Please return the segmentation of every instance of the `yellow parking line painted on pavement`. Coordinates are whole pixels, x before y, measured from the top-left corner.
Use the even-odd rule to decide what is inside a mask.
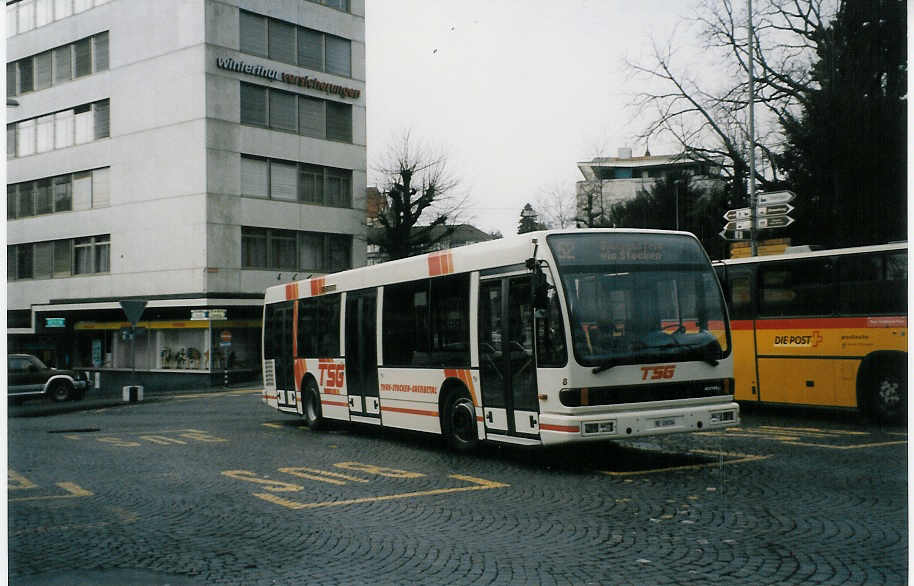
[[[270,423],[264,423],[261,425],[268,427],[276,429],[282,429],[286,426],[280,424]]]
[[[606,471],[598,471],[605,475],[622,477],[667,472],[689,470],[694,470],[720,466],[722,462],[711,462],[710,463],[659,468],[646,470],[622,472]],[[765,460],[770,458],[770,455],[752,455],[731,453],[702,450],[692,450],[693,453],[699,453],[707,455],[732,457],[736,459],[722,461],[723,464],[734,464]]]
[[[286,507],[293,510],[299,510],[361,504],[419,497],[440,495],[508,487],[508,484],[462,475],[450,475],[451,478],[472,483],[471,486],[452,488],[446,488],[389,495],[354,499],[339,501],[332,501],[312,503],[303,503],[265,493],[254,493],[254,496],[263,500]]]
[[[8,490],[19,490],[37,488],[38,486],[23,476],[11,469],[8,469]]]
[[[836,435],[860,436],[869,435],[868,432],[844,430],[829,430],[817,428],[782,427],[776,426],[760,426],[756,429],[768,430],[786,433],[800,433],[821,434],[829,436]]]
[[[34,501],[43,500],[53,500],[75,498],[93,496],[94,493],[84,489],[73,483],[67,482],[60,482],[55,485],[69,493],[65,495],[35,496],[31,497],[10,498],[8,502]]]
[[[792,445],[841,450],[848,450],[881,447],[894,445],[907,444],[906,439],[901,441],[895,441],[863,444],[847,445],[837,445],[801,442],[784,442]]]
[[[289,467],[285,468],[280,468],[279,471],[285,473],[295,476],[327,483],[338,485],[345,485],[349,481],[363,483],[368,483],[369,480],[345,474],[302,467]]]

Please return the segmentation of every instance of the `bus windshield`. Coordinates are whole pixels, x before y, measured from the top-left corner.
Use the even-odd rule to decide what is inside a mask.
[[[715,275],[699,243],[691,237],[671,234],[583,233],[551,235],[547,240],[557,264],[568,307],[575,356],[580,364],[594,367],[595,373],[620,365],[703,360],[712,365],[729,354],[730,337],[723,298]]]

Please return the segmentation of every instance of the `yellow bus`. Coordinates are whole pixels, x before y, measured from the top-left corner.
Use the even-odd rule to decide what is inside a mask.
[[[735,399],[744,403],[755,402],[854,409],[882,421],[899,421],[905,416],[907,401],[907,243],[793,253],[714,262],[728,301],[734,348]]]

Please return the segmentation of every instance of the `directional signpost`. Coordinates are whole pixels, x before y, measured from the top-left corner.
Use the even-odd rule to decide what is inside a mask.
[[[131,357],[132,373],[134,379],[136,375],[135,358],[135,346],[136,326],[147,304],[147,300],[121,300],[120,304],[130,324]],[[124,387],[125,393],[125,401],[129,399],[131,401],[142,400],[142,386],[132,386]]]
[[[795,193],[786,190],[759,194],[756,215],[756,229],[770,229],[787,227],[793,223],[794,219],[787,215],[796,208],[788,203],[795,198]],[[719,235],[726,240],[746,240],[745,235],[752,231],[752,208],[748,207],[728,210],[722,217],[727,221]]]

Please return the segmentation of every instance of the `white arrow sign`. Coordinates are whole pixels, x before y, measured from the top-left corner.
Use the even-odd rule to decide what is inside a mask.
[[[793,192],[786,190],[779,191],[764,193],[760,193],[758,196],[759,205],[765,205],[787,203],[793,200],[796,196]]]

